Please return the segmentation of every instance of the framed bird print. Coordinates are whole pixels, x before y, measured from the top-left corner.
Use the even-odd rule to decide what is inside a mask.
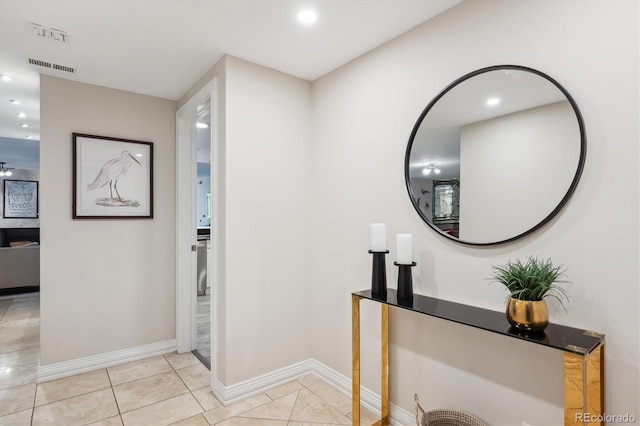
[[[73,219],[128,219],[153,218],[153,144],[149,142],[77,133],[73,133]]]

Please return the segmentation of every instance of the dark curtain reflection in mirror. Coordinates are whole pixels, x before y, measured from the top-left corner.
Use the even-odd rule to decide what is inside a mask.
[[[564,88],[549,76],[533,69],[514,65],[505,65],[486,68],[470,73],[456,80],[431,101],[420,116],[411,134],[405,157],[405,179],[411,200],[417,212],[428,225],[440,234],[457,242],[474,245],[486,245],[508,242],[528,234],[541,227],[560,211],[575,189],[583,168],[586,151],[586,141],[582,117],[575,102]]]

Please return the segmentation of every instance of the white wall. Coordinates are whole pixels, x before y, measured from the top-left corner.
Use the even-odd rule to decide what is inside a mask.
[[[369,224],[386,221],[390,242],[397,232],[413,233],[417,265],[414,286],[416,292],[502,312],[506,291],[486,281],[492,265],[533,254],[567,266],[570,279],[568,313],[551,303],[551,321],[606,333],[606,413],[640,413],[638,328],[639,270],[638,229],[639,110],[638,105],[638,2],[597,1],[468,1],[313,83],[314,160],[311,291],[312,315],[312,356],[349,377],[351,369],[350,292],[370,286]],[[588,148],[585,170],[577,191],[559,216],[533,235],[514,243],[493,247],[465,247],[439,236],[418,218],[405,190],[403,166],[405,149],[412,127],[426,104],[453,80],[473,70],[496,64],[517,64],[533,67],[554,77],[573,95],[585,118]],[[562,352],[430,318],[392,311],[391,401],[412,412],[414,391],[418,393],[426,408],[447,407],[471,410],[493,424],[561,424],[563,420]],[[377,391],[379,384],[379,306],[373,303],[362,302],[362,384]],[[607,200],[615,200],[616,229],[607,220],[613,209]],[[395,287],[395,269],[388,268],[389,287]],[[395,246],[387,260],[395,260]]]
[[[41,76],[41,181],[40,185],[41,233],[41,365],[168,340],[175,337],[175,102],[46,76]],[[72,220],[72,132],[154,142],[154,219],[141,220]]]
[[[310,248],[309,243],[311,184],[311,86],[309,82],[232,57],[227,57],[226,152],[226,270],[227,314],[226,318],[227,384],[233,384],[310,358],[309,277]]]
[[[460,201],[460,239],[469,241],[488,242],[505,240],[521,234],[534,227],[550,214],[564,197],[571,184],[576,172],[580,155],[580,133],[575,113],[567,100],[467,125],[461,128],[460,145],[460,182],[465,196]]]
[[[231,56],[225,56],[181,98],[178,105],[183,105],[202,87],[215,76],[219,82],[219,114],[218,154],[223,160],[221,170],[214,170],[220,183],[219,225],[213,229],[218,235],[220,261],[217,290],[219,309],[214,310],[217,355],[216,372],[222,384],[229,386],[309,358],[311,354],[309,303],[310,236],[311,174],[311,83]]]

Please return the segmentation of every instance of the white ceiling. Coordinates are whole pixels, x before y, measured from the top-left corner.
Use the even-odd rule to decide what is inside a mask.
[[[422,171],[428,164],[436,164],[441,171],[439,179],[460,178],[460,132],[462,126],[566,100],[565,96],[553,83],[538,75],[527,71],[517,70],[497,70],[474,76],[460,83],[446,93],[429,111],[420,125],[413,142],[409,167],[411,176],[423,178]],[[499,98],[501,103],[490,107],[486,102],[491,98]]]
[[[224,54],[229,54],[309,80],[316,79],[463,1],[461,0],[259,0],[0,0],[0,73],[13,76],[11,83],[0,82],[0,136],[22,139],[28,134],[39,140],[39,72],[77,81],[175,100],[179,99]],[[32,23],[66,32],[68,43],[62,43],[51,38],[38,37]],[[28,64],[28,57],[77,68],[74,74],[44,68]],[[319,19],[311,25],[302,25],[295,20],[297,12],[304,9],[315,9]],[[20,106],[8,104],[9,98],[22,101]],[[27,119],[16,118],[16,112],[26,112]],[[27,129],[18,126],[22,121],[30,125]]]

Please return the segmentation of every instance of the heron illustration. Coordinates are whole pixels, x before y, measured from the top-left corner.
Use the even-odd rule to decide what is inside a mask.
[[[116,192],[118,200],[122,203],[122,199],[118,191],[117,186],[118,180],[125,175],[127,171],[132,164],[132,159],[136,163],[140,165],[140,162],[128,151],[123,151],[120,158],[115,158],[106,162],[93,182],[87,185],[88,190],[93,190],[104,187],[108,182],[111,196],[113,200],[113,189]]]

